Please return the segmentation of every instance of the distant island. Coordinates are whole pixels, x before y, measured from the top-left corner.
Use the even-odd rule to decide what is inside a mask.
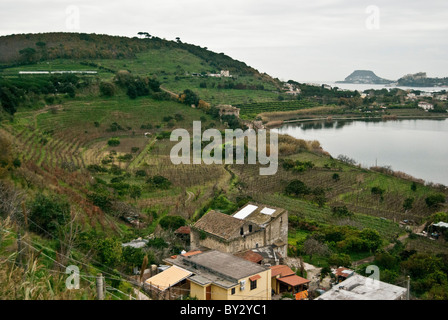
[[[377,76],[373,71],[367,70],[355,70],[354,72],[347,77],[346,77],[344,81],[338,81],[335,83],[343,83],[364,84],[390,84],[395,82],[395,81],[384,79]]]
[[[336,83],[364,84],[386,84],[398,86],[417,87],[437,87],[448,86],[448,77],[440,78],[433,78],[427,77],[426,72],[420,72],[413,74],[408,74],[402,77],[397,80],[389,80],[382,78],[378,77],[373,71],[367,70],[356,70],[352,73],[346,77],[344,81],[336,81]]]
[[[431,78],[426,76],[428,75],[424,72],[418,72],[420,73],[413,74],[409,74],[404,76],[397,81],[397,85],[403,86],[418,87],[429,87],[444,86],[448,86],[448,77],[440,78]]]

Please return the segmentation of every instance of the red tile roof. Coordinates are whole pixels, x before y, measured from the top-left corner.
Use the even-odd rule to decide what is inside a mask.
[[[289,275],[291,276],[282,277],[278,279],[277,280],[282,282],[291,286],[296,286],[308,283],[311,281],[296,275]]]
[[[175,232],[175,233],[180,234],[190,234],[190,227],[188,226],[182,226],[178,228]]]
[[[260,275],[256,275],[249,278],[250,281],[254,281],[259,279],[262,277]]]
[[[281,275],[279,276],[282,277],[293,275],[295,274],[288,266],[284,265],[278,265],[274,266],[271,266],[271,277],[276,277],[277,275]]]

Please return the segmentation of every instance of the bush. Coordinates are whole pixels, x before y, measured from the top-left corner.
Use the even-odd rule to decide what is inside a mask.
[[[108,140],[108,145],[112,147],[114,146],[118,146],[120,143],[120,142],[119,138],[112,138]]]
[[[330,256],[328,260],[328,264],[331,266],[342,267],[340,266],[349,268],[351,265],[351,259],[349,255],[347,254],[342,253],[340,254],[334,254]]]
[[[162,189],[164,190],[169,189],[170,185],[171,187],[171,182],[166,178],[162,176],[158,175],[151,177],[145,182],[150,186],[151,189]]]
[[[186,221],[183,217],[179,216],[168,216],[168,215],[164,217],[159,222],[161,227],[166,230],[168,229],[175,230],[182,226],[184,226],[186,225]]]
[[[348,209],[345,205],[343,206],[338,206],[332,207],[332,212],[334,216],[339,217],[352,217],[354,214],[348,210]]]
[[[99,259],[101,263],[109,267],[115,267],[122,259],[122,247],[120,242],[115,238],[108,238],[98,241],[97,246],[98,250],[97,254]]]
[[[101,82],[99,87],[100,89],[101,94],[105,96],[111,97],[115,95],[116,89],[114,84],[109,82]]]
[[[289,182],[285,189],[285,193],[288,195],[302,196],[306,195],[310,193],[310,188],[305,185],[305,183],[299,180],[294,180],[290,182]]]
[[[36,224],[30,224],[30,230],[47,237],[47,232],[54,234],[59,231],[59,227],[66,225],[70,220],[70,205],[68,201],[58,196],[53,196],[49,197],[39,193],[30,206],[29,218]]]
[[[147,174],[145,170],[137,170],[135,174],[136,177],[145,177]]]
[[[446,199],[444,194],[440,193],[438,194],[434,194],[429,196],[425,199],[426,205],[427,203],[428,208],[434,208],[438,206],[439,204],[444,203],[445,203]]]

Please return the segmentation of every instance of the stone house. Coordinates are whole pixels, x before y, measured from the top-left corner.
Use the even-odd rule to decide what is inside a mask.
[[[278,259],[283,258],[287,256],[288,231],[288,212],[284,209],[249,203],[232,215],[228,215],[217,211],[211,211],[198,220],[191,228],[190,239],[190,245],[192,250],[208,248],[234,254],[252,250],[258,251],[263,248],[271,250]]]

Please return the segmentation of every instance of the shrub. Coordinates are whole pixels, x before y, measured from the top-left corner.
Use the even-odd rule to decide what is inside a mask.
[[[162,176],[158,175],[151,177],[145,182],[150,186],[150,188],[162,189],[166,190],[167,189],[171,186],[171,182],[166,178]]]
[[[285,193],[288,195],[302,196],[306,195],[310,193],[310,188],[305,185],[305,183],[299,180],[294,180],[290,182],[289,182],[285,189]]]
[[[436,194],[434,194],[429,196],[425,199],[426,205],[427,203],[428,208],[434,208],[438,206],[439,204],[444,203],[445,203],[446,199],[444,194],[440,193]]]
[[[138,170],[135,172],[135,176],[138,177],[145,177],[147,174],[145,170]]]
[[[186,225],[186,221],[183,217],[179,216],[170,216],[168,215],[164,217],[159,222],[161,227],[166,230],[168,229],[175,230],[182,226],[184,226]]]
[[[347,207],[345,205],[343,206],[338,206],[332,207],[332,212],[334,216],[339,217],[352,217],[353,215],[353,213],[349,211]]]
[[[102,95],[110,97],[114,96],[116,91],[115,86],[113,83],[107,82],[101,82],[99,88]]]
[[[108,145],[114,147],[112,146],[117,146],[121,143],[120,142],[119,138],[112,138],[108,140]]]
[[[46,196],[40,193],[36,197],[30,206],[29,218],[36,224],[30,224],[30,230],[40,234],[46,236],[48,232],[52,234],[58,232],[60,227],[68,223],[70,219],[70,205],[68,201],[58,196]]]

